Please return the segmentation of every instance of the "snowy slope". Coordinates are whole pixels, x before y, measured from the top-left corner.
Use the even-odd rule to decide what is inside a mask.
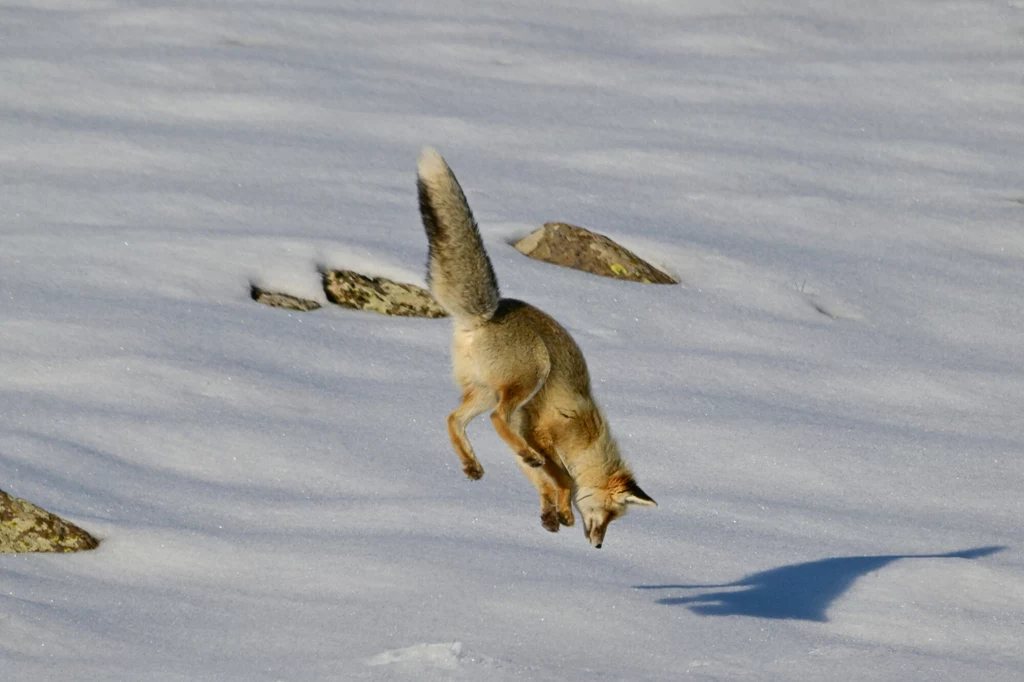
[[[104,539],[99,551],[73,556],[0,556],[0,676],[5,680],[1016,680],[1024,676],[1024,314],[1024,2],[1000,0],[572,2],[461,2],[9,0],[0,2],[0,486],[83,525]],[[428,142],[443,151],[468,192],[505,293],[529,300],[564,322],[586,352],[599,396],[642,485],[661,505],[612,524],[603,550],[591,550],[578,527],[551,536],[540,527],[535,493],[483,418],[469,429],[487,474],[478,484],[466,481],[448,444],[443,420],[459,399],[449,377],[446,321],[395,319],[330,308],[302,315],[256,305],[248,297],[249,283],[317,297],[317,264],[352,265],[421,282],[426,246],[416,211],[414,158]],[[548,220],[567,220],[608,234],[677,275],[686,286],[645,288],[525,260],[506,243]]]

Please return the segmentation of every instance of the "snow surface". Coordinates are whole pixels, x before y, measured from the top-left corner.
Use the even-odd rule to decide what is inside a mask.
[[[796,0],[507,2],[280,0],[3,0],[0,4],[0,487],[80,523],[104,539],[99,550],[72,556],[0,556],[0,676],[2,680],[1018,680],[1024,677],[1024,162],[1024,3],[1017,0],[897,0],[830,3]],[[426,249],[413,188],[416,156],[425,143],[440,148],[465,186],[506,294],[529,300],[562,320],[586,352],[599,396],[642,485],[661,505],[612,524],[603,550],[591,550],[578,527],[553,535],[540,528],[536,495],[484,418],[469,429],[487,473],[481,482],[466,481],[448,444],[443,420],[459,399],[449,377],[447,321],[388,318],[331,308],[303,314],[262,307],[249,300],[249,282],[319,299],[317,266],[343,263],[422,282]],[[639,286],[561,269],[521,257],[506,242],[549,220],[571,221],[610,235],[679,276],[686,286]]]

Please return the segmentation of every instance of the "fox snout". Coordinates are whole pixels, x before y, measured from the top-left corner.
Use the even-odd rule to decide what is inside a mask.
[[[607,522],[603,524],[594,524],[592,525],[584,524],[585,534],[589,542],[594,548],[599,549],[602,547],[603,541],[607,528],[608,523]]]
[[[599,508],[597,509],[589,509],[585,512],[581,510],[583,517],[583,525],[586,538],[594,548],[601,549],[609,523],[613,520],[614,516]]]

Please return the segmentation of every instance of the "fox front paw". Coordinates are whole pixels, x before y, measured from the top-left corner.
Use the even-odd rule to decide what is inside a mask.
[[[563,511],[558,511],[558,522],[562,525],[568,527],[572,527],[575,522],[574,515],[570,507],[570,509]]]
[[[547,530],[554,533],[559,531],[560,523],[559,515],[554,509],[542,510],[541,517],[542,526]]]
[[[467,477],[472,480],[480,480],[484,474],[482,466],[477,462],[464,465],[463,470]]]

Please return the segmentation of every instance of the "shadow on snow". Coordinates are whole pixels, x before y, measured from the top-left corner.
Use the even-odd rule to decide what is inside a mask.
[[[1005,546],[989,546],[942,554],[918,555],[894,555],[839,557],[790,565],[752,574],[738,581],[725,584],[699,585],[637,585],[635,589],[696,589],[741,588],[745,589],[709,592],[699,595],[661,598],[658,603],[669,605],[686,605],[695,613],[706,616],[727,616],[731,615],[827,622],[827,611],[832,602],[848,590],[858,578],[902,559],[955,558],[976,559],[1002,551]]]

